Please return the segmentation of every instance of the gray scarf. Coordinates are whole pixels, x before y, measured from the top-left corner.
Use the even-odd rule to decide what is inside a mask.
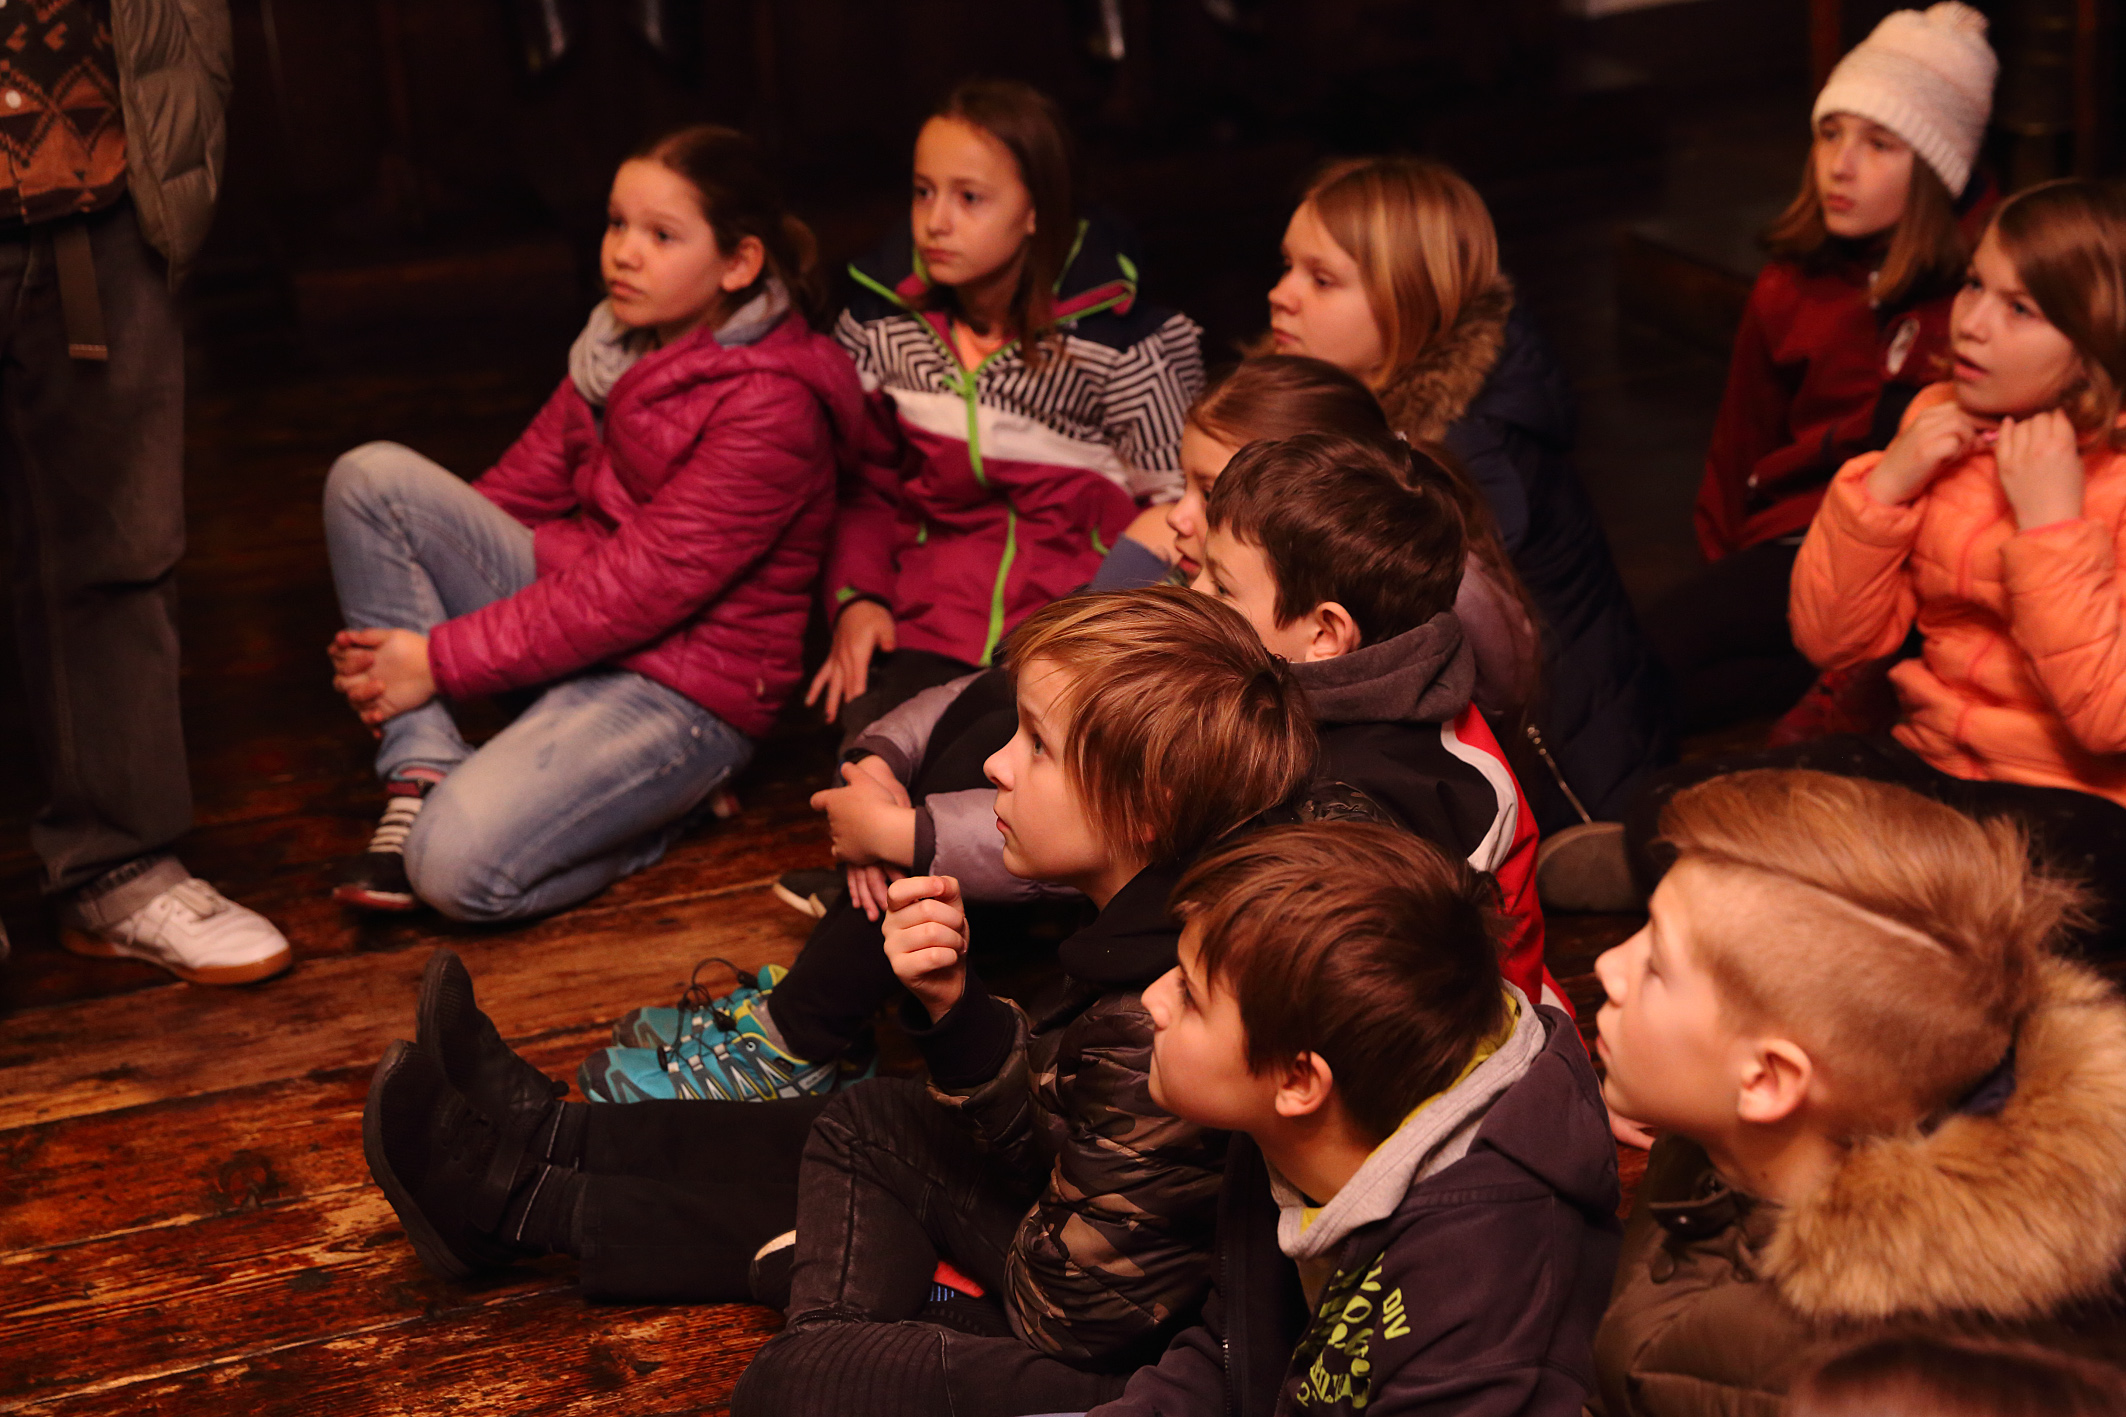
[[[653,329],[627,326],[616,318],[608,301],[598,303],[569,352],[569,375],[582,397],[594,407],[603,408],[619,378],[641,358],[658,347],[656,333]],[[761,293],[726,319],[713,333],[718,343],[727,348],[748,346],[760,340],[778,324],[791,307],[788,292],[779,280],[770,277]]]

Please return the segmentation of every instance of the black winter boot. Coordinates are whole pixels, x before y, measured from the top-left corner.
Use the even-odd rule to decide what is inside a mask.
[[[424,972],[417,1012],[416,1044],[439,1062],[450,1086],[463,1095],[494,1125],[510,1131],[540,1131],[555,1100],[568,1092],[567,1084],[552,1080],[509,1048],[489,1018],[477,1006],[470,974],[454,951],[439,947],[431,957]]]

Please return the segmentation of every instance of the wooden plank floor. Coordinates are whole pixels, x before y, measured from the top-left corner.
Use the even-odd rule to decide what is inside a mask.
[[[444,1285],[423,1273],[362,1162],[358,1123],[370,1069],[389,1039],[411,1036],[415,982],[433,944],[460,949],[504,1035],[555,1076],[567,1076],[623,1010],[674,995],[696,959],[718,953],[747,968],[795,956],[803,925],[763,889],[778,870],[824,861],[825,836],[804,800],[827,777],[828,736],[794,727],[769,743],[740,789],[742,815],[692,833],[657,867],[556,918],[513,931],[456,927],[427,916],[363,921],[326,899],[334,867],[365,842],[378,802],[365,736],[330,691],[321,648],[336,623],[316,506],[331,456],[369,437],[396,437],[465,472],[483,467],[527,419],[559,370],[524,368],[396,378],[321,378],[195,401],[189,438],[193,548],[183,573],[187,716],[199,825],[182,846],[189,865],[281,923],[300,955],[291,975],[242,990],[193,989],[143,965],[79,960],[58,950],[23,832],[37,795],[21,760],[0,767],[0,904],[16,953],[0,970],[0,1413],[641,1413],[721,1411],[736,1376],[776,1319],[752,1307],[638,1308],[584,1305],[564,1261],[474,1285]],[[1625,917],[1554,921],[1552,967],[1585,1012],[1592,1007],[1592,956],[1632,927]],[[24,738],[19,692],[0,682],[0,729]]]

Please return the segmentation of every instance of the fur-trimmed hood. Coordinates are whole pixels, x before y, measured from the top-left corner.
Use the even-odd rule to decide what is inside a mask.
[[[1819,1190],[1789,1208],[1763,1203],[1723,1186],[1700,1147],[1680,1138],[1663,1139],[1652,1152],[1626,1238],[1616,1291],[1595,1343],[1602,1417],[1730,1417],[1737,1413],[1774,1412],[1796,1369],[1820,1343],[1913,1325],[2016,1339],[2077,1352],[2117,1354],[2126,1340],[2126,1001],[2089,968],[2057,959],[2043,966],[2038,1003],[2019,1030],[2012,1062],[2013,1090],[2002,1100],[2006,1068],[1936,1127],[1875,1140],[1853,1150]]]
[[[1414,443],[1440,443],[1449,427],[1465,415],[1500,362],[1515,296],[1511,280],[1501,274],[1492,285],[1472,299],[1445,334],[1421,352],[1417,360],[1377,394],[1391,426]]]
[[[1797,1312],[1816,1321],[1851,1321],[1974,1314],[2011,1322],[2034,1319],[2111,1291],[2126,1260],[2126,1005],[2105,981],[2081,965],[2058,960],[2047,964],[2039,1001],[2016,1039],[2014,1092],[1995,1115],[1955,1114],[1934,1130],[1871,1141],[1853,1151],[1826,1185],[1781,1216],[1763,1253],[1763,1273]]]

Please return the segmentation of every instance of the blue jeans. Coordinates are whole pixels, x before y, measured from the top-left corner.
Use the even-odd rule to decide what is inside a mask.
[[[405,844],[406,869],[418,897],[453,919],[510,921],[557,910],[657,861],[713,791],[751,758],[753,743],[710,712],[677,692],[635,672],[608,668],[587,671],[547,687],[513,723],[476,751],[465,741],[445,704],[437,699],[385,722],[376,767],[385,780],[419,767],[442,773]],[[380,442],[363,445],[336,460],[324,495],[327,542],[342,613],[350,628],[407,628],[421,633],[524,589],[534,579],[533,533],[448,470],[402,445]]]

